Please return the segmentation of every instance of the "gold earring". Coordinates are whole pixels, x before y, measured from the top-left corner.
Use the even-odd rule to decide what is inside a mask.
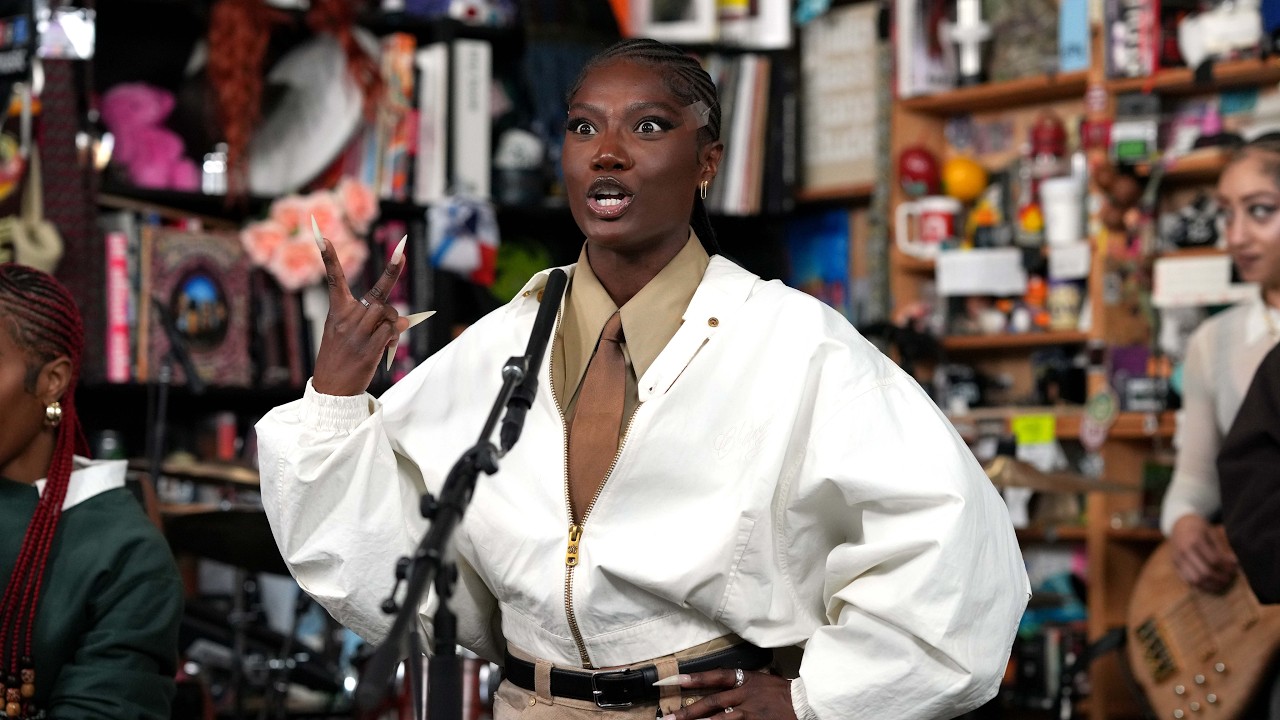
[[[62,419],[62,409],[59,402],[54,401],[46,405],[45,420],[45,425],[51,428],[56,428],[60,423]]]
[[[703,180],[700,185],[700,198],[705,201],[707,197],[707,194],[709,182],[708,180]]]

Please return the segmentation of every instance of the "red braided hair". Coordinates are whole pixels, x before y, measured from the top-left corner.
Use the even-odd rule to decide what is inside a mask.
[[[68,290],[50,275],[22,264],[0,263],[0,329],[10,333],[15,343],[27,351],[26,391],[34,393],[40,372],[47,363],[64,355],[72,362],[70,380],[60,400],[61,421],[55,428],[55,445],[44,488],[23,538],[21,548],[0,603],[0,671],[12,677],[31,667],[32,637],[46,566],[68,487],[75,452],[88,456],[88,446],[78,419],[74,399],[83,354],[84,332],[80,312]]]
[[[264,66],[273,27],[290,21],[287,14],[269,7],[264,0],[218,0],[212,8],[208,32],[209,57],[207,71],[215,96],[218,120],[227,144],[228,180],[228,200],[242,196],[247,189],[246,154],[254,129],[260,119]],[[346,56],[349,73],[363,93],[365,115],[372,120],[376,105],[382,98],[384,81],[377,63],[358,43],[352,31],[359,9],[366,0],[313,0],[305,21],[315,33],[329,33],[337,39]]]

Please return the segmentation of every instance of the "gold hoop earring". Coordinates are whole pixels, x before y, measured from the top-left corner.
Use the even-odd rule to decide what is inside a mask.
[[[46,405],[45,420],[45,425],[51,428],[56,428],[62,420],[62,409],[59,402],[54,401]]]
[[[707,197],[707,193],[709,184],[709,180],[703,180],[700,185],[700,198],[705,201]]]

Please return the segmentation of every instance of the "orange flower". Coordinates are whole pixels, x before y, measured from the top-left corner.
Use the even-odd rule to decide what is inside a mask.
[[[287,241],[278,246],[266,267],[285,290],[295,291],[319,282],[324,276],[323,262],[311,238],[300,235],[294,235]]]
[[[354,178],[344,177],[339,183],[334,192],[346,214],[348,220],[355,232],[359,234],[365,233],[373,221],[379,216],[379,204],[377,198],[370,188]]]
[[[309,220],[306,215],[308,204],[304,197],[297,195],[288,195],[272,202],[269,212],[269,218],[280,224],[284,229],[286,233],[295,233],[305,228],[309,228]]]
[[[278,222],[271,220],[259,221],[245,227],[240,234],[241,242],[254,265],[261,267],[266,265],[281,244],[285,243],[289,238],[289,232]]]
[[[369,254],[368,246],[364,242],[354,238],[352,241],[336,246],[338,259],[344,274],[350,280],[361,272]]]
[[[342,210],[335,196],[331,192],[319,191],[306,197],[306,230],[310,230],[310,218],[314,218],[323,236],[328,239],[336,246],[340,241],[350,237],[350,232],[346,226]]]

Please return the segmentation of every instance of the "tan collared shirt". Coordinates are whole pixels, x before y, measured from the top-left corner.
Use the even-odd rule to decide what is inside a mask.
[[[709,257],[694,233],[690,232],[686,245],[655,277],[620,309],[625,338],[622,347],[628,368],[623,416],[628,419],[638,404],[638,381],[678,330],[683,320],[683,315],[708,266]],[[561,329],[553,346],[552,381],[565,416],[566,425],[572,423],[579,387],[605,324],[618,308],[591,269],[585,243],[568,289]]]

